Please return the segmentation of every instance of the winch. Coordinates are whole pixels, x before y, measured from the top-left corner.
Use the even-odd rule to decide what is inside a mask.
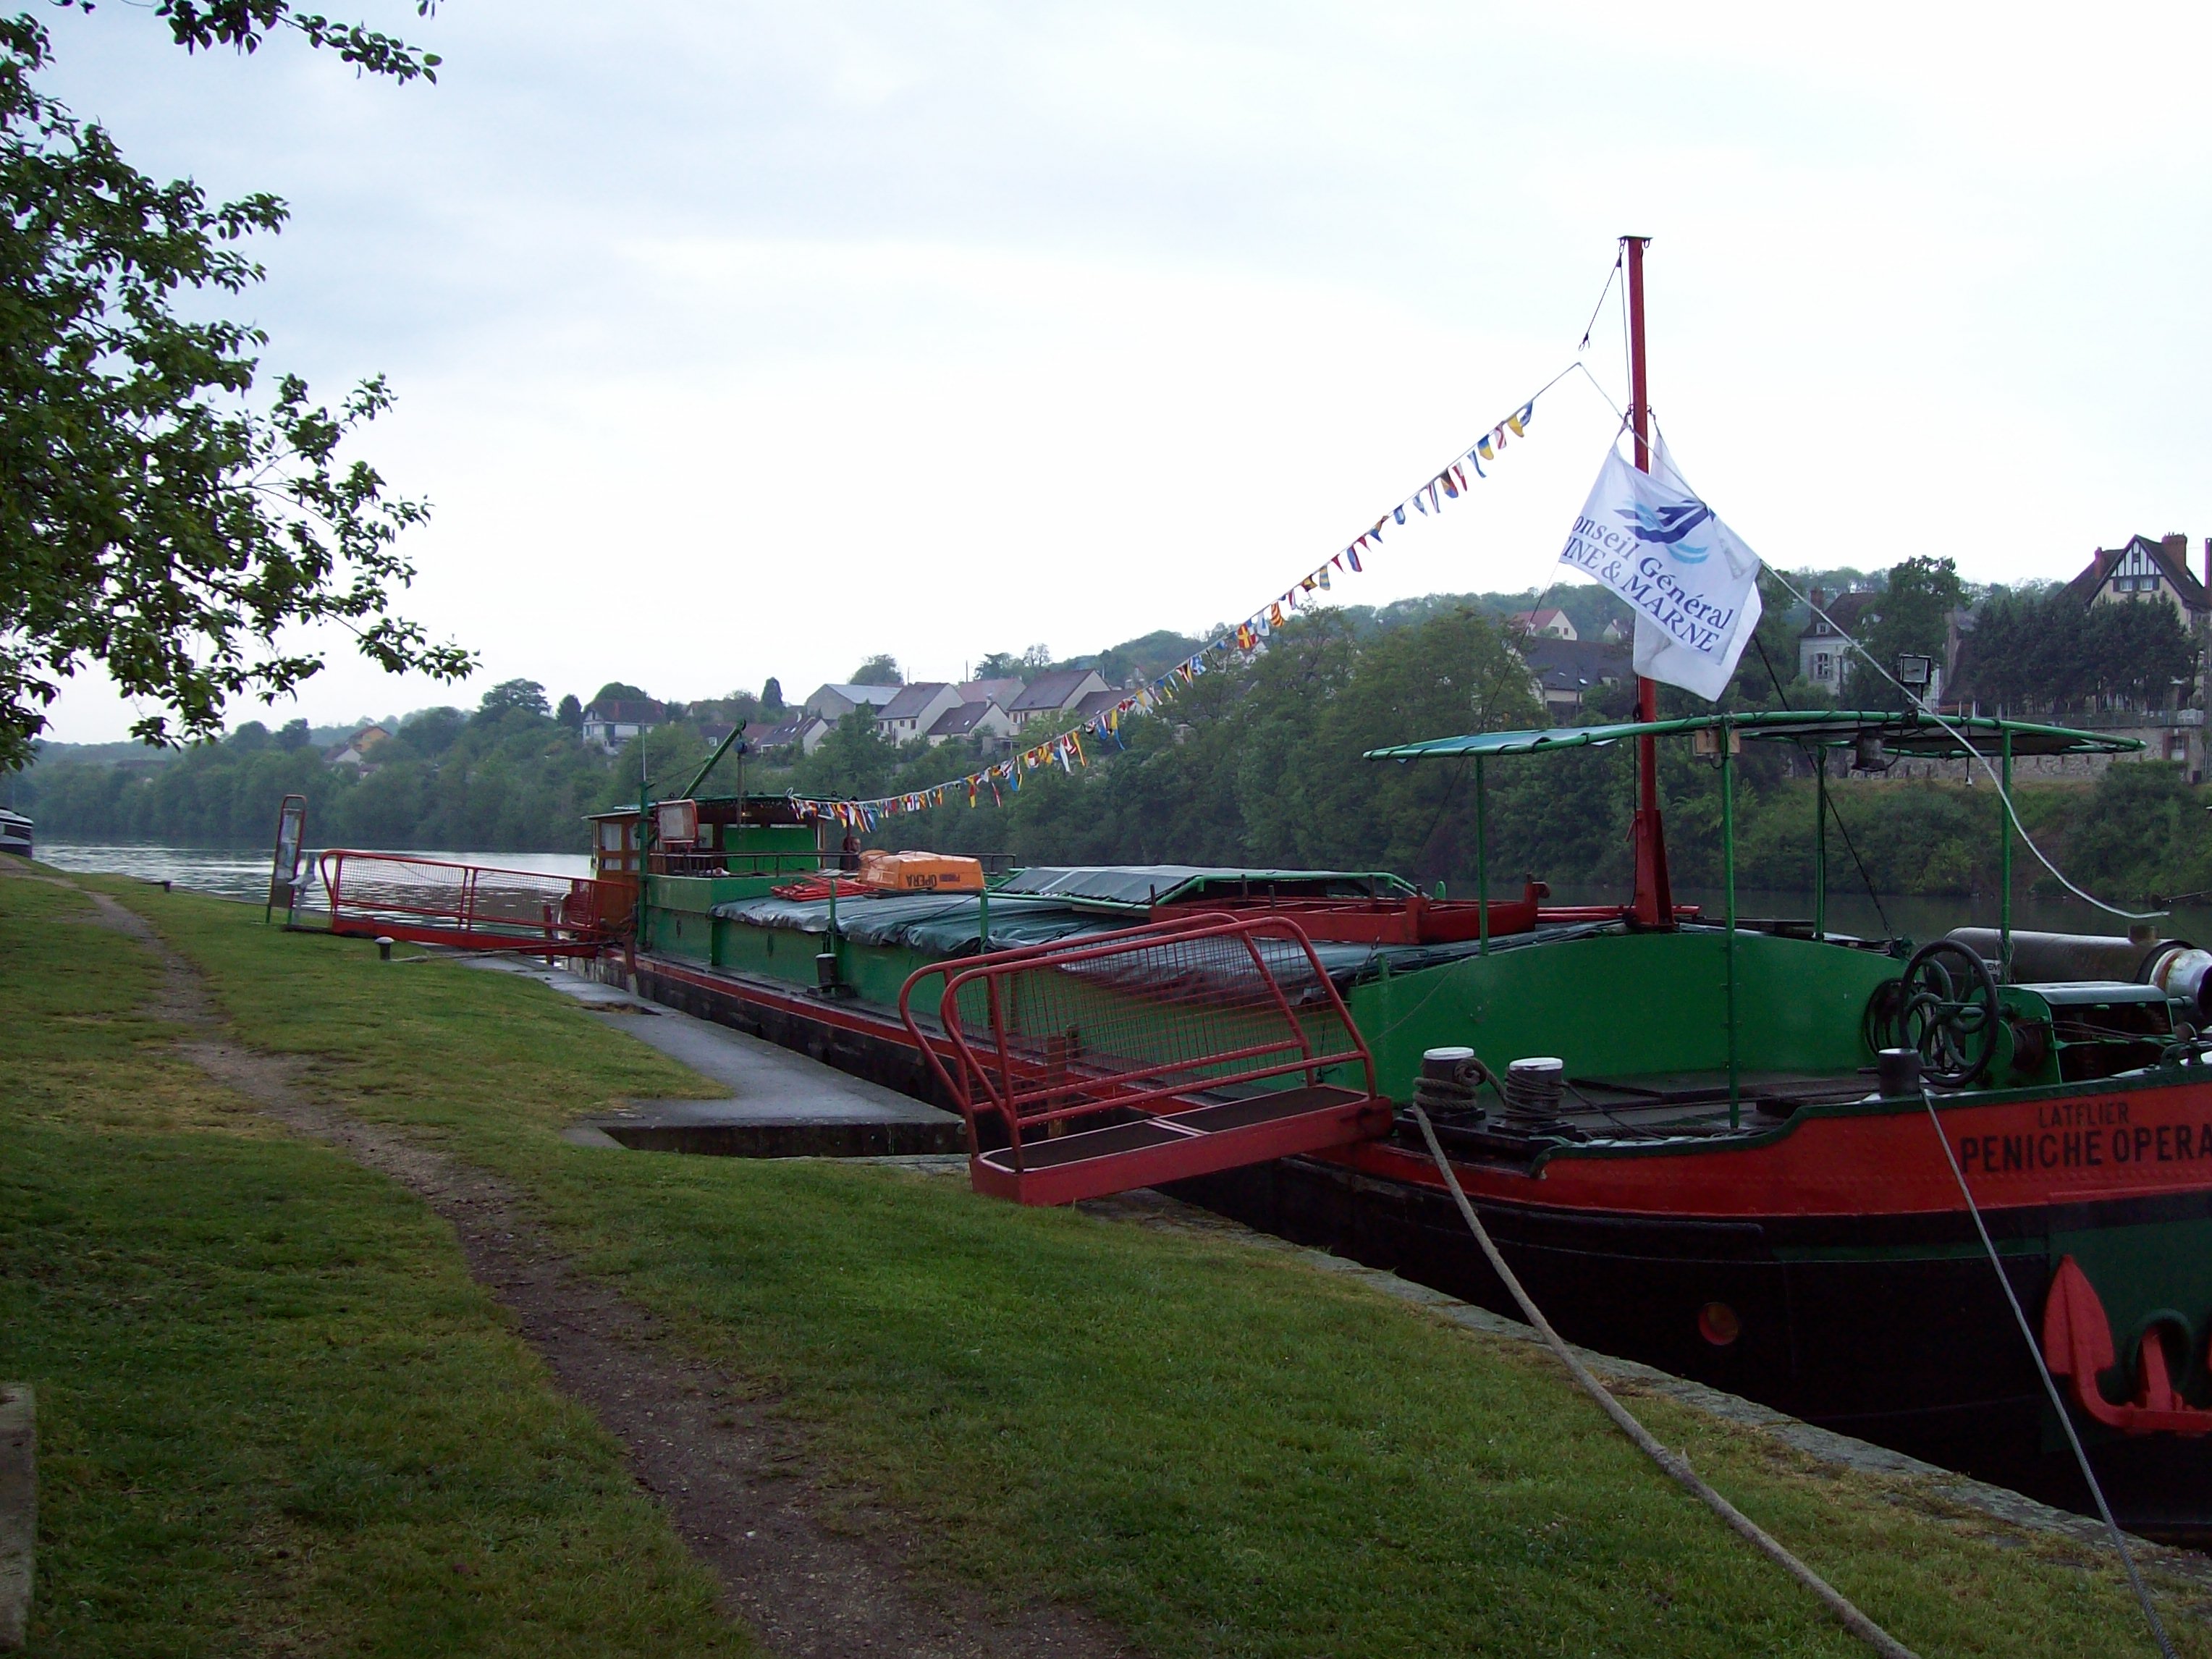
[[[2015,930],[2011,933],[2010,984],[2118,981],[2156,987],[2167,996],[2186,1001],[2201,1021],[2212,1014],[2212,953],[2182,939],[2087,935]],[[1997,929],[1960,927],[1947,935],[1994,964],[2001,959],[2002,938]]]

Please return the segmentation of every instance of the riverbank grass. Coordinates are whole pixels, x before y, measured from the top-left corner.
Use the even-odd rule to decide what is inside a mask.
[[[20,876],[0,888],[0,1376],[36,1385],[40,1431],[40,1533],[30,1652],[83,1659],[108,1655],[746,1655],[754,1650],[717,1614],[713,1585],[625,1474],[616,1444],[561,1395],[463,1267],[451,1233],[400,1190],[327,1148],[295,1140],[173,1051],[176,1030],[140,1015],[159,978],[144,949],[96,921],[83,894]]]
[[[185,896],[114,888],[204,969],[243,1040],[313,1058],[331,1103],[500,1173],[585,1266],[660,1316],[675,1342],[737,1376],[806,1431],[817,1454],[844,1475],[858,1524],[882,1504],[905,1516],[926,1565],[1012,1595],[1045,1592],[1089,1606],[1154,1655],[1851,1654],[1856,1647],[1811,1601],[1640,1459],[1544,1356],[1463,1331],[1278,1253],[976,1200],[961,1182],[847,1165],[592,1152],[561,1141],[562,1126],[621,1096],[704,1092],[707,1086],[529,980],[441,964],[380,966],[365,946],[264,929],[258,912]],[[2100,1655],[2136,1645],[2141,1622],[2115,1571],[2048,1541],[1920,1507],[1903,1486],[1819,1469],[1767,1437],[1651,1398],[1636,1408],[1746,1510],[1922,1654]],[[2185,1651],[2212,1654],[2203,1621],[2172,1606]]]

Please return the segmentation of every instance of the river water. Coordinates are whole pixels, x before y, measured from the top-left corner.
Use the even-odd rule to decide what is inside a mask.
[[[265,902],[271,867],[267,847],[221,848],[40,840],[36,856],[64,870],[118,874],[255,902]],[[1961,925],[1996,925],[1996,896],[1882,898],[1878,907],[1862,887],[1854,891],[1838,883],[1829,896],[1826,921],[1831,931],[1867,937],[1906,936],[1924,942]],[[590,874],[588,854],[507,853],[464,849],[411,852],[410,859],[479,866],[538,877],[583,878]],[[2129,924],[2074,899],[2024,896],[2014,901],[2014,922],[2018,927],[2081,933],[2123,933]],[[1810,916],[1809,894],[1778,890],[1740,890],[1737,906],[1739,917]],[[2161,934],[2212,945],[2212,908],[2179,908],[2156,923]],[[1562,903],[1616,902],[1626,895],[1614,890],[1563,883],[1554,887],[1554,901]],[[1699,904],[1716,920],[1723,914],[1723,896],[1717,890],[1677,887],[1677,902]],[[317,884],[302,896],[302,908],[321,909],[327,902]],[[302,865],[313,870],[316,856],[310,852]]]
[[[117,874],[257,903],[266,902],[271,874],[271,853],[267,846],[222,848],[191,848],[149,843],[73,842],[41,838],[35,844],[35,857],[66,872]],[[484,866],[533,876],[580,878],[590,875],[590,856],[583,854],[543,854],[434,850],[408,853],[408,860]],[[301,895],[301,908],[324,909],[328,902],[317,878],[310,877],[311,888]],[[315,851],[302,855],[303,872],[318,868]]]

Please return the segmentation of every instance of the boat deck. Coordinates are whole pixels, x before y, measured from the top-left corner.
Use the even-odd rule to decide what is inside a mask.
[[[1560,1116],[1571,1127],[1600,1139],[1729,1133],[1729,1084],[1725,1072],[1694,1072],[1569,1079]],[[1738,1075],[1738,1122],[1763,1127],[1784,1120],[1802,1106],[1856,1101],[1875,1091],[1871,1071],[1844,1073],[1746,1072]]]

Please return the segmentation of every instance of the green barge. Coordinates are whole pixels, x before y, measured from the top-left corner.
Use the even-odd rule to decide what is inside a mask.
[[[599,880],[633,919],[629,937],[599,963],[647,996],[766,1036],[966,1115],[979,1188],[1030,1171],[1194,1142],[1202,1115],[1244,1123],[1323,1096],[1340,1103],[1327,1141],[1179,1180],[1170,1189],[1224,1212],[1509,1311],[1402,1107],[1425,1100],[1457,1176],[1516,1270],[1566,1336],[2077,1508],[2090,1501],[2004,1292],[2018,1297],[2122,1521],[2167,1534],[2212,1534],[2212,1073],[2205,1040],[2212,956],[2181,940],[2081,939],[1969,929],[1925,945],[1836,936],[1823,919],[1753,921],[1672,903],[1655,811],[1639,811],[1638,890],[1616,906],[1554,906],[1537,882],[1510,898],[1433,899],[1387,872],[1135,866],[1018,870],[974,892],[865,896],[845,881],[803,803],[759,797],[664,802],[594,820]],[[2097,735],[2006,721],[1852,713],[1746,715],[1449,738],[1379,754],[1409,764],[1448,757],[1472,766],[1479,831],[1485,768],[1589,744],[1690,742],[1713,761],[1724,815],[1742,742],[1785,743],[1828,769],[1828,757],[2082,754],[2128,747]],[[1238,1084],[1172,1054],[1194,1017],[1258,983],[1284,1012],[1292,1059]],[[1250,962],[1200,963],[1192,941],[1232,935]],[[1187,1070],[1173,1101],[1127,1090],[1180,1064]],[[1061,1011],[1019,1030],[1007,999]]]

